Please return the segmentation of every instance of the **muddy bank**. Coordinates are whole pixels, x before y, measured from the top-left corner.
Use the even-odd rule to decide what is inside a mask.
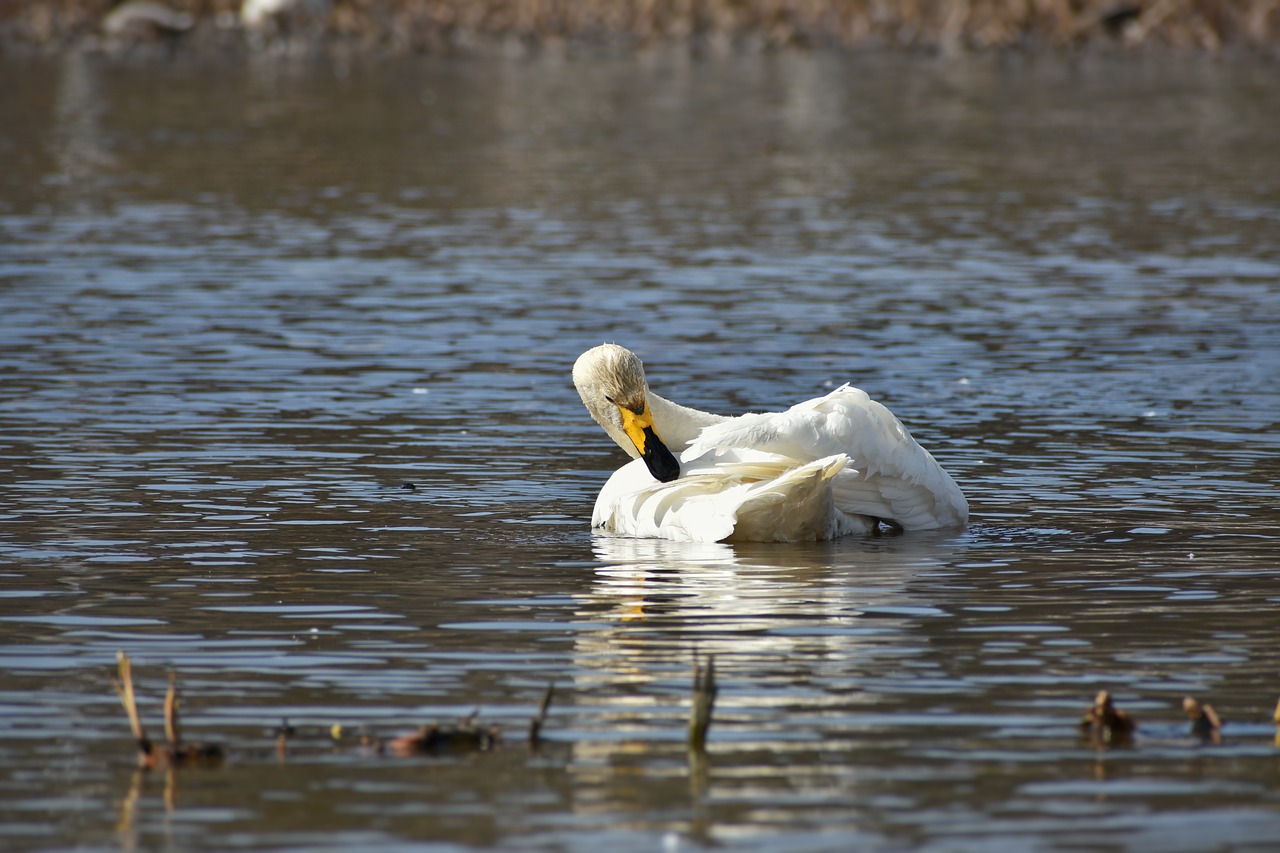
[[[36,0],[0,0],[0,49],[15,52],[72,48],[113,51],[214,52],[241,53],[266,50],[304,54],[338,50],[362,53],[428,53],[513,52],[561,46],[621,49],[679,43],[706,50],[801,48],[888,48],[957,53],[1012,49],[1070,51],[1086,48],[1136,51],[1156,48],[1211,53],[1234,50],[1276,54],[1280,38],[1280,0],[853,0],[243,0]]]

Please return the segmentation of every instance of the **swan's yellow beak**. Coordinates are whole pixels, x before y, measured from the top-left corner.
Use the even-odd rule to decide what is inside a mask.
[[[643,403],[638,411],[623,405],[619,406],[624,430],[636,447],[653,477],[660,482],[670,482],[679,477],[680,470],[678,461],[657,435],[647,403]]]

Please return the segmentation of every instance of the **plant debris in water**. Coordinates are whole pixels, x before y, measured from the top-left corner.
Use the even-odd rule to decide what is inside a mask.
[[[382,744],[382,749],[394,755],[407,756],[422,754],[460,753],[492,750],[502,742],[501,730],[496,726],[483,726],[476,723],[477,712],[473,713],[454,725],[444,724],[432,724],[420,726],[416,732],[399,736]]]
[[[218,764],[224,759],[224,750],[220,745],[203,743],[185,744],[181,741],[178,698],[175,673],[170,672],[168,689],[164,705],[164,722],[167,745],[161,746],[154,744],[146,735],[137,707],[130,658],[122,651],[117,653],[118,679],[113,678],[112,683],[125,709],[138,750],[138,765],[147,769],[164,769],[192,764]]]
[[[1219,745],[1222,741],[1222,733],[1223,721],[1212,706],[1207,703],[1203,704],[1193,697],[1188,696],[1183,699],[1183,711],[1191,722],[1191,734],[1203,741]]]
[[[183,743],[180,730],[180,701],[175,673],[171,671],[164,706],[165,746],[154,744],[147,736],[138,711],[130,658],[122,651],[117,653],[118,677],[110,678],[125,710],[137,748],[139,771],[160,770],[167,772],[191,765],[209,766],[220,764],[226,756],[223,746],[212,743]],[[490,751],[503,745],[500,726],[479,724],[477,710],[455,723],[425,723],[413,731],[386,740],[365,734],[351,742],[339,723],[325,729],[327,741],[337,744],[346,741],[375,754],[399,756],[458,754]],[[691,707],[688,728],[688,747],[693,771],[706,772],[706,744],[718,691],[714,656],[708,656],[704,667],[695,655]],[[1138,726],[1132,716],[1117,706],[1108,690],[1100,690],[1079,721],[1080,732],[1094,748],[1132,747]],[[1224,722],[1213,706],[1190,696],[1183,698],[1182,709],[1190,724],[1190,734],[1204,743],[1221,745]],[[538,749],[554,692],[554,684],[547,687],[528,727],[528,746],[533,752]],[[285,719],[274,731],[276,755],[282,760],[288,756],[290,741],[298,731]],[[1276,743],[1280,747],[1280,702],[1272,715],[1277,728]]]
[[[1133,733],[1138,729],[1135,720],[1124,711],[1117,708],[1109,692],[1101,689],[1096,695],[1094,702],[1086,711],[1081,720],[1080,724],[1082,731],[1094,746],[1131,746]]]

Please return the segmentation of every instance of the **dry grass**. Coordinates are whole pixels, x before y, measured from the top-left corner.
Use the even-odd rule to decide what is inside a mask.
[[[490,48],[533,47],[554,43],[629,48],[659,43],[687,43],[699,47],[737,49],[894,47],[952,53],[1005,49],[1074,50],[1092,45],[1135,50],[1149,45],[1213,52],[1235,47],[1273,53],[1280,42],[1280,0],[298,0],[295,11],[272,18],[260,31],[251,34],[238,24],[239,0],[162,0],[166,6],[193,15],[194,26],[181,32],[169,31],[144,17],[123,33],[104,38],[103,22],[116,4],[111,0],[0,0],[0,44],[49,46],[156,41],[193,48],[255,49],[283,44],[316,49],[335,45],[378,52],[463,52]]]

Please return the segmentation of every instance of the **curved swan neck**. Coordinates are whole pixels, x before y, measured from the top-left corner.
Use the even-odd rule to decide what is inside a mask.
[[[695,439],[704,427],[727,420],[727,417],[701,411],[677,404],[647,390],[646,395],[653,419],[656,432],[672,451],[678,455],[682,451]]]

